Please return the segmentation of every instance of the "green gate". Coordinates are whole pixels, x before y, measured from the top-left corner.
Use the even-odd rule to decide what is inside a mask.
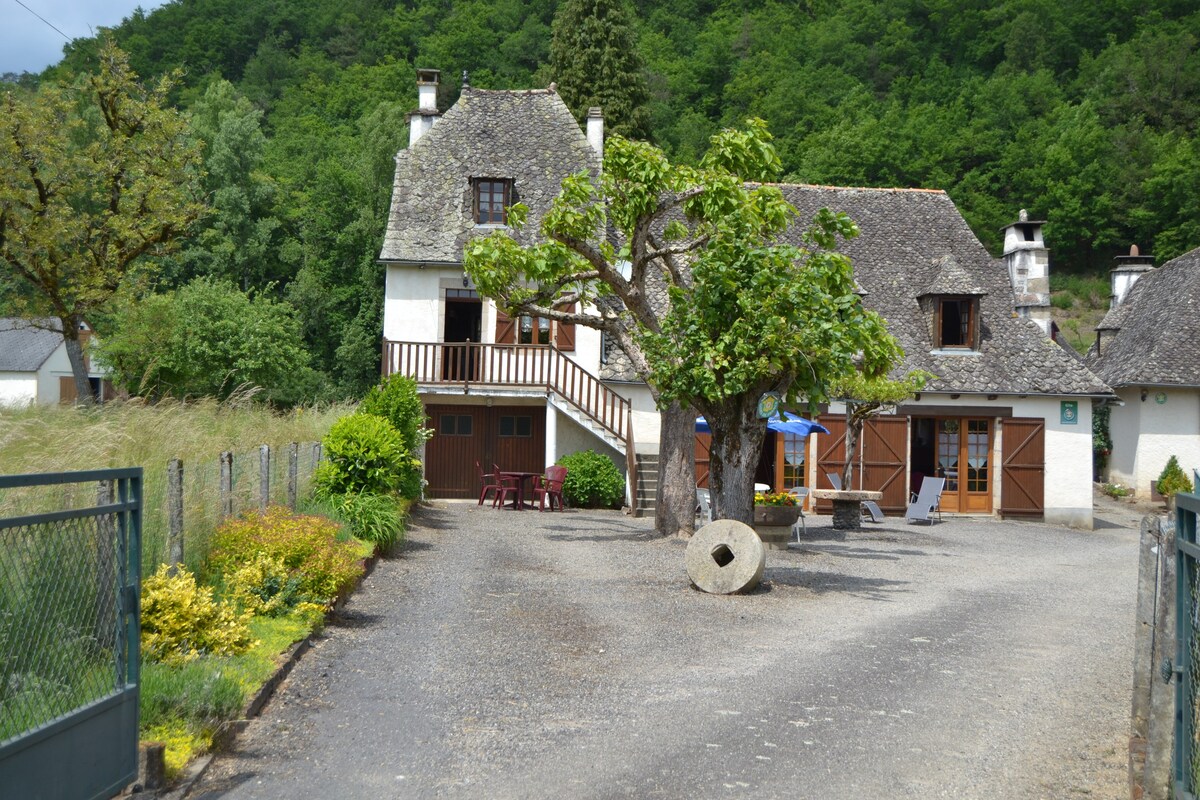
[[[142,468],[132,468],[40,475],[0,476],[0,793],[7,797],[88,800],[111,797],[137,778],[139,613]]]
[[[1189,494],[1177,494],[1175,498],[1176,508],[1176,657],[1174,667],[1176,679],[1174,752],[1172,762],[1172,779],[1175,800],[1194,800],[1200,780],[1200,750],[1196,746],[1198,716],[1196,703],[1200,684],[1200,643],[1197,639],[1197,629],[1200,624],[1200,546],[1197,542],[1197,520],[1200,515],[1200,496]]]

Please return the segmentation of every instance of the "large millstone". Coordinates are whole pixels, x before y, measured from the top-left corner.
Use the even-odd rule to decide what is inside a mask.
[[[694,586],[708,593],[727,594],[747,592],[755,588],[761,580],[765,564],[765,549],[760,538],[751,527],[735,520],[717,520],[702,527],[691,539],[686,550],[685,559],[688,574]]]

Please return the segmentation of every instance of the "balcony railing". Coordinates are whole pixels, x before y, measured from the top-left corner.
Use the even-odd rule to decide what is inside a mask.
[[[383,340],[382,375],[400,374],[413,378],[418,384],[463,386],[464,392],[474,386],[515,386],[543,388],[560,396],[613,436],[625,442],[628,458],[632,459],[632,419],[629,401],[607,387],[596,377],[552,346],[542,345],[408,342]]]

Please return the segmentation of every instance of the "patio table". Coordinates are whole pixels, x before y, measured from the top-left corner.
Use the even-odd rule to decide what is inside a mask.
[[[526,506],[525,499],[526,492],[525,489],[526,483],[531,481],[535,477],[543,474],[539,472],[509,471],[502,471],[497,474],[502,478],[514,478],[518,480],[517,489],[517,495],[510,507],[514,510],[524,510],[533,506]]]
[[[878,491],[854,490],[815,489],[811,492],[811,496],[817,499],[827,499],[833,501],[833,528],[844,530],[854,530],[861,529],[861,502],[867,500],[877,501],[882,499],[883,493]]]

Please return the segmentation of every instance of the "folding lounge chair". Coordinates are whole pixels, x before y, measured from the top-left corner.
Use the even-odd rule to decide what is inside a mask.
[[[883,522],[885,518],[884,514],[876,502],[869,500],[860,502],[860,508],[864,519],[868,518],[872,521],[878,523]]]
[[[712,515],[710,497],[708,489],[696,489],[697,503],[697,512],[699,516],[701,526],[712,521]]]
[[[802,531],[806,534],[806,529],[805,516],[803,510],[803,505],[808,495],[809,491],[807,487],[794,487],[787,492],[796,498],[796,504],[799,509],[799,516],[796,523],[793,526],[793,531],[798,542]]]
[[[842,489],[841,476],[835,473],[826,473],[826,477],[834,490],[841,491]]]
[[[932,525],[931,513],[936,511],[940,522],[940,498],[946,479],[942,477],[926,477],[922,483],[919,494],[914,494],[911,499],[906,514],[906,521],[925,521]]]

